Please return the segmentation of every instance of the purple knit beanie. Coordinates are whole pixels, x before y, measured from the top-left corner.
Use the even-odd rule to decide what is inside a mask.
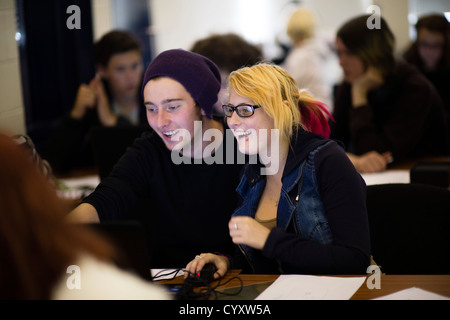
[[[149,65],[145,73],[142,88],[142,94],[146,84],[153,78],[160,77],[169,77],[181,83],[190,94],[197,104],[201,107],[208,118],[212,118],[213,105],[216,103],[221,85],[221,78],[219,69],[211,60],[201,55],[180,49],[171,49],[163,52],[156,56]]]

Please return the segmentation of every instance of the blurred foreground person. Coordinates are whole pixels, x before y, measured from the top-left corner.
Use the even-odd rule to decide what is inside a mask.
[[[57,196],[52,185],[32,160],[26,151],[12,139],[4,135],[0,135],[0,147],[2,154],[0,163],[0,299],[168,299],[167,295],[159,288],[133,274],[116,267],[114,263],[121,260],[111,245],[95,234],[80,226],[65,222],[66,208]],[[73,281],[72,270],[79,267],[79,282]],[[78,282],[81,287],[74,287]]]

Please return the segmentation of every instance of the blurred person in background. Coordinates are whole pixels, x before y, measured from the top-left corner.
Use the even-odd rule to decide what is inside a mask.
[[[448,155],[450,146],[443,104],[435,88],[416,68],[394,57],[395,38],[385,20],[380,16],[380,28],[368,29],[367,22],[371,15],[362,15],[347,21],[337,32],[336,44],[340,64],[344,74],[344,82],[336,89],[333,116],[335,121],[330,121],[331,133],[330,137],[341,141],[345,144],[346,152],[359,172],[377,172],[385,170],[389,163],[418,157]]]
[[[91,142],[91,130],[98,126],[108,127],[119,126],[142,126],[143,130],[148,127],[146,120],[145,110],[140,92],[143,70],[141,43],[130,32],[115,30],[106,34],[94,44],[94,54],[96,65],[96,76],[87,84],[81,84],[78,89],[74,105],[70,112],[61,122],[51,140],[44,156],[50,163],[56,173],[64,173],[74,168],[94,166],[95,162]]]
[[[245,66],[251,66],[263,60],[263,54],[261,48],[246,41],[245,39],[238,35],[233,33],[228,33],[224,34],[214,34],[208,37],[197,40],[193,45],[190,51],[191,51],[204,56],[211,60],[219,67],[222,79],[221,88],[219,95],[218,100],[214,106],[214,115],[223,116],[222,106],[226,89],[228,76],[231,72]]]
[[[446,114],[447,122],[450,123],[450,24],[443,14],[432,14],[420,17],[415,26],[417,35],[417,39],[408,49],[403,56],[406,61],[416,66],[433,84],[440,95],[444,103]]]
[[[312,11],[304,7],[299,7],[289,18],[286,31],[293,45],[282,66],[292,75],[298,85],[302,89],[306,89],[318,100],[326,104],[329,112],[332,112],[332,90],[333,84],[331,79],[330,70],[327,68],[332,52],[325,41],[316,36],[316,18]]]

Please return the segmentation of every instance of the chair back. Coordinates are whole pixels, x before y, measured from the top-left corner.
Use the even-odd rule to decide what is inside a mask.
[[[387,274],[450,274],[450,190],[429,185],[419,184],[384,184],[367,186],[367,206],[371,237],[372,255],[376,263],[381,267],[381,271]]]

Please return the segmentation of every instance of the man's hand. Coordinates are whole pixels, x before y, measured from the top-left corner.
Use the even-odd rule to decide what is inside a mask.
[[[101,123],[104,126],[112,126],[116,125],[117,121],[117,117],[111,109],[106,93],[104,86],[99,77],[98,80],[95,84],[94,89],[97,99],[97,113]]]
[[[100,222],[98,214],[96,208],[91,205],[87,203],[82,203],[69,213],[66,217],[67,221],[77,223],[96,223]]]
[[[81,84],[78,90],[74,106],[71,111],[70,116],[75,119],[81,119],[85,116],[87,109],[96,108],[99,119],[103,126],[114,126],[117,122],[117,116],[112,111],[102,82],[100,76],[96,75],[90,82],[88,85],[84,84]]]
[[[70,117],[78,120],[83,118],[86,113],[87,109],[90,109],[95,107],[97,100],[95,88],[96,77],[89,82],[91,83],[87,84],[81,84],[78,89],[76,98],[75,103],[70,113]]]

